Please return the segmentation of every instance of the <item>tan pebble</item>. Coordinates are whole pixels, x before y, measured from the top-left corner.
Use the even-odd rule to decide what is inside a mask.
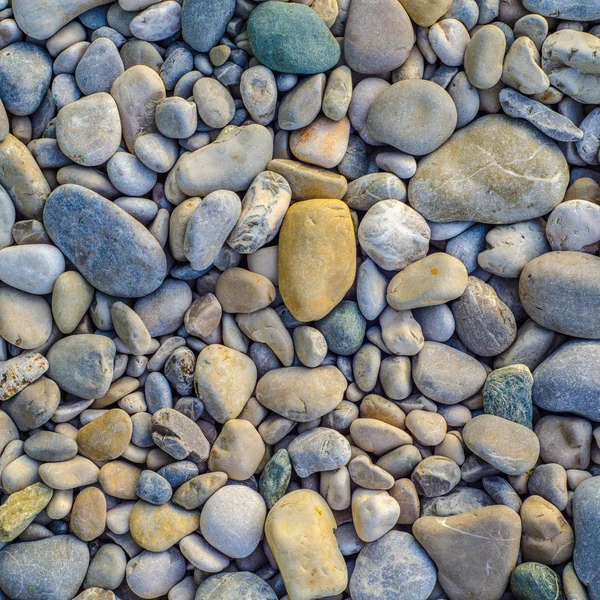
[[[360,407],[360,416],[366,418],[370,418],[379,420],[399,428],[404,429],[406,416],[403,410],[394,403],[381,396],[374,394],[368,394],[362,401]]]
[[[407,478],[402,478],[397,480],[389,491],[390,495],[397,501],[400,506],[400,515],[398,520],[398,524],[407,525],[411,525],[420,517],[420,500],[416,489],[412,481]]]
[[[39,474],[42,480],[48,486],[58,490],[67,490],[94,484],[98,481],[100,470],[93,462],[88,459],[81,456],[77,456],[69,460],[58,463],[46,463],[40,466],[39,470]]]
[[[350,129],[350,120],[346,117],[338,121],[331,120],[322,115],[306,127],[292,132],[290,136],[290,148],[295,157],[304,162],[325,168],[332,168],[337,166],[344,157],[348,144]]]
[[[102,491],[94,487],[89,487],[82,490],[76,497],[71,511],[70,524],[71,529],[76,536],[80,539],[87,542],[97,538],[104,532],[106,525],[106,516],[107,512],[106,499]]]
[[[400,507],[397,501],[386,491],[369,490],[359,488],[352,494],[352,515],[357,534],[364,542],[373,542],[381,537],[395,526],[400,515]]]
[[[360,418],[353,421],[350,427],[350,431],[353,441],[362,449],[380,456],[400,446],[407,445],[412,443],[412,438],[404,431],[385,422],[370,418]]]
[[[349,471],[345,465],[338,469],[322,472],[320,476],[320,493],[332,510],[339,511],[349,508],[351,504],[351,483]]]
[[[426,446],[436,446],[442,442],[446,433],[447,427],[446,422],[442,416],[436,413],[420,410],[414,410],[409,413],[406,418],[406,427],[414,436],[417,441]]]
[[[486,90],[494,87],[499,81],[502,75],[503,62],[506,45],[506,39],[502,30],[494,25],[485,25],[472,36],[465,53],[464,62],[465,71],[469,80],[476,88]]]
[[[122,455],[129,445],[132,434],[132,421],[128,414],[120,409],[112,409],[82,428],[77,435],[77,442],[81,453],[93,460],[102,462],[112,460]]]
[[[432,25],[442,16],[446,13],[452,4],[452,0],[402,0],[402,4],[405,9],[413,21],[422,27],[428,27]]]
[[[193,301],[184,316],[184,322],[186,331],[191,335],[201,337],[210,335],[218,326],[221,320],[222,314],[222,307],[214,294],[209,293]]]
[[[215,492],[226,484],[228,478],[226,473],[220,472],[212,472],[203,474],[193,478],[185,483],[176,490],[173,496],[173,502],[189,510],[199,508]]]
[[[358,456],[350,461],[348,468],[351,477],[354,482],[362,488],[374,490],[388,490],[394,485],[394,478],[382,468],[373,464],[368,456]]]
[[[443,456],[452,460],[460,466],[465,462],[465,454],[462,442],[454,433],[456,432],[452,432],[445,435],[441,443],[437,444],[435,450],[435,455]]]
[[[215,290],[215,294],[224,311],[231,313],[250,313],[266,307],[275,299],[276,291],[272,283],[263,276],[238,267],[233,267],[224,271],[218,279]]]
[[[127,395],[138,389],[139,385],[138,379],[126,376],[119,379],[111,384],[106,394],[102,398],[96,399],[92,405],[92,409],[101,409],[117,402]]]
[[[129,463],[119,460],[115,460],[102,466],[99,475],[99,481],[105,493],[120,499],[127,500],[132,500],[137,499],[135,488],[142,471],[141,469]]]

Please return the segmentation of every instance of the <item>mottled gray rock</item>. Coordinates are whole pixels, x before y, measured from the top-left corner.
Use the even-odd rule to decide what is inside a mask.
[[[418,493],[423,496],[428,497],[433,497],[442,496],[448,493],[459,483],[461,476],[461,472],[459,466],[452,460],[443,456],[429,456],[418,464],[411,475],[411,479]]]
[[[21,431],[27,431],[38,428],[50,420],[60,402],[60,390],[54,381],[39,375],[47,369],[48,363],[44,360],[38,369],[31,369],[19,377],[15,375],[8,377],[12,388],[11,392],[18,388],[22,389],[3,403],[2,408],[14,421]],[[1,373],[9,372],[9,368],[13,365],[31,360],[31,355],[25,354],[4,363]],[[0,387],[0,399],[5,399],[4,389]],[[38,361],[40,361],[41,356],[38,354]]]
[[[152,418],[152,436],[156,444],[168,454],[179,460],[188,459],[199,462],[204,461],[208,458],[210,446],[202,431],[195,422],[176,410],[168,408],[163,408],[154,414]]]
[[[521,118],[528,121],[538,129],[554,140],[565,142],[573,142],[583,139],[583,132],[568,118],[558,113],[542,103],[527,97],[512,89],[506,88],[500,92],[499,97],[502,108],[506,114],[514,118]]]
[[[166,595],[174,585],[178,583],[186,574],[186,561],[178,548],[173,547],[163,552],[153,552],[145,551],[131,559],[128,563],[126,569],[126,578],[127,584],[133,593],[143,598],[155,598]]]
[[[348,463],[351,455],[350,446],[347,440],[337,431],[327,428],[317,427],[316,429],[303,433],[296,437],[288,447],[289,456],[295,471],[299,477],[304,478],[314,473],[334,470]]]
[[[255,65],[243,72],[240,82],[240,94],[245,107],[254,121],[259,124],[266,125],[272,121],[275,115],[276,106],[278,94],[275,78],[272,71],[266,67],[261,65]]]
[[[183,39],[195,50],[199,52],[208,52],[219,40],[225,32],[227,24],[233,15],[236,4],[234,0],[185,0],[181,11],[182,31]]]
[[[542,255],[528,263],[521,275],[519,286],[520,299],[529,316],[542,326],[571,336],[596,339],[600,337],[600,324],[596,318],[598,299],[597,290],[600,261],[597,257],[581,252],[551,252]]]
[[[195,600],[276,600],[277,596],[272,587],[266,582],[255,574],[245,571],[230,573],[223,573],[209,577],[201,583],[196,592]]]
[[[450,492],[449,494],[431,499],[423,499],[421,503],[421,516],[451,516],[468,512],[487,506],[493,505],[494,501],[490,497],[485,491],[479,489],[464,487],[459,487]]]
[[[70,600],[75,596],[83,581],[89,564],[89,553],[87,544],[71,535],[60,535],[41,540],[13,544],[0,551],[0,588],[11,598],[22,600],[38,600],[42,598],[49,600]]]
[[[119,148],[121,140],[121,123],[116,103],[109,94],[102,92],[81,99],[66,106],[61,109],[56,119],[56,137],[61,150],[73,161],[84,166],[96,166],[104,163],[115,154]]]
[[[487,115],[457,132],[444,146],[420,161],[417,171],[409,186],[409,198],[411,205],[427,219],[440,222],[475,220],[483,223],[504,224],[538,217],[550,212],[563,198],[567,186],[568,170],[566,161],[562,153],[554,143],[530,125],[505,116]]]
[[[433,562],[412,535],[399,531],[390,531],[376,541],[368,544],[361,550],[351,577],[349,589],[354,600],[427,600],[436,583],[436,569]]]
[[[384,200],[395,199],[401,201],[405,201],[406,197],[406,188],[404,184],[397,176],[387,173],[372,173],[363,176],[351,182],[348,187],[344,200],[350,208],[363,211],[367,211],[379,201]]]
[[[166,258],[159,244],[143,225],[112,203],[94,192],[80,186],[68,184],[56,188],[47,201],[44,213],[44,224],[49,235],[55,243],[94,287],[108,294],[127,297],[140,297],[152,292],[162,283],[167,271]]]
[[[568,0],[564,1],[552,0],[523,0],[523,6],[532,12],[540,14],[549,17],[555,17],[563,20],[582,21],[594,21],[600,19],[600,7],[592,0]]]
[[[13,240],[12,229],[15,223],[16,215],[15,207],[7,191],[0,185],[0,250],[11,245]]]
[[[325,91],[326,79],[325,75],[320,73],[300,79],[296,86],[285,95],[280,104],[278,112],[278,123],[281,128],[286,131],[299,129],[308,125],[316,119],[321,109],[323,96]]]
[[[14,115],[23,116],[32,114],[39,106],[49,87],[52,75],[52,60],[45,50],[28,42],[18,42],[0,50],[0,97],[6,109]]]
[[[88,95],[100,92],[109,93],[114,82],[124,71],[123,63],[118,50],[114,42],[106,37],[100,37],[92,42],[78,63],[75,72],[75,77],[77,85],[83,94]]]
[[[242,208],[239,197],[235,192],[224,190],[218,190],[207,195],[199,204],[188,221],[184,239],[184,253],[193,268],[198,271],[204,271],[212,265],[230,233],[238,221]]]
[[[345,28],[344,57],[346,64],[355,72],[367,74],[385,73],[394,70],[405,62],[415,41],[415,34],[409,17],[401,3],[391,0],[360,0],[351,3]]]
[[[48,376],[56,382],[60,388],[80,398],[89,399],[95,399],[103,397],[110,387],[113,371],[113,361],[116,351],[114,342],[107,337],[101,335],[83,334],[72,336],[58,340],[50,349],[47,354],[49,365]]]
[[[184,154],[178,164],[176,178],[178,187],[186,194],[203,196],[220,189],[239,191],[247,189],[258,174],[266,169],[273,152],[273,141],[269,132],[264,126],[252,124],[240,127],[232,126],[225,128],[214,142],[191,153]]]

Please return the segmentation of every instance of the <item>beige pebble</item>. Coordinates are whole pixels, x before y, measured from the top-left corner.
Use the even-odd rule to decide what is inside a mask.
[[[369,418],[379,420],[401,429],[405,429],[405,422],[406,416],[403,410],[394,403],[381,396],[374,394],[368,394],[362,401],[360,407],[360,417]]]
[[[115,460],[102,466],[98,479],[103,490],[107,494],[123,500],[131,500],[138,499],[134,489],[143,470],[129,463],[119,460]]]
[[[331,509],[337,511],[345,510],[351,506],[351,483],[349,471],[345,465],[339,468],[331,471],[325,471],[320,474],[320,495],[324,498]]]
[[[363,488],[373,490],[389,490],[394,484],[394,478],[382,468],[373,464],[368,456],[358,456],[351,460],[348,466],[348,470],[354,483]]]
[[[226,484],[228,478],[226,473],[220,472],[212,472],[203,474],[193,478],[180,486],[175,492],[173,496],[173,502],[189,510],[199,508],[215,492]]]
[[[69,460],[58,463],[46,463],[40,466],[39,470],[39,474],[42,480],[48,486],[58,490],[67,490],[94,484],[98,482],[100,470],[93,462],[86,458],[81,456],[77,456]]]
[[[201,337],[205,337],[211,335],[219,325],[222,315],[222,307],[214,294],[208,293],[193,301],[184,316],[184,322],[186,331],[191,335]]]
[[[412,481],[406,478],[402,478],[397,480],[389,491],[390,495],[397,501],[400,506],[400,515],[398,520],[398,524],[405,525],[411,525],[420,517],[420,500],[416,489]]]
[[[348,145],[350,129],[350,122],[347,116],[338,121],[334,121],[322,115],[306,127],[292,132],[290,136],[290,148],[295,157],[300,161],[324,168],[335,168],[344,157]]]
[[[409,413],[406,418],[406,427],[413,435],[418,442],[426,446],[436,446],[442,442],[446,433],[447,427],[446,422],[442,416],[436,413],[420,410],[414,410]]]
[[[62,333],[68,334],[73,332],[89,308],[93,300],[95,290],[87,281],[83,276],[76,271],[68,271],[61,274],[57,279],[54,285],[52,296],[52,312],[56,325]]]
[[[355,444],[362,449],[380,456],[398,447],[412,443],[412,438],[404,431],[385,422],[370,418],[360,418],[353,421],[350,427],[350,433]]]
[[[229,313],[250,313],[266,307],[275,299],[276,291],[274,286],[266,277],[238,267],[233,267],[224,271],[216,282],[215,294],[221,305],[223,310]]]
[[[101,462],[112,460],[121,456],[129,444],[132,434],[132,421],[128,414],[120,409],[112,409],[82,428],[77,435],[77,442],[81,453],[93,460]]]
[[[104,532],[106,525],[106,518],[107,510],[106,499],[102,491],[94,487],[86,487],[76,497],[72,507],[70,522],[71,531],[80,539],[87,542],[96,539]]]
[[[494,25],[485,25],[473,35],[466,50],[464,60],[464,66],[468,79],[476,88],[486,90],[494,87],[499,81],[502,75],[503,62],[506,45],[506,39],[502,30]]]
[[[322,333],[317,329],[313,327],[303,325],[295,328],[293,332],[293,339],[295,350],[299,360],[304,366],[313,368],[319,366],[324,359],[327,353],[327,343]]]
[[[352,494],[352,515],[357,534],[364,542],[373,542],[381,537],[395,526],[400,515],[400,507],[397,501],[386,491],[369,490],[359,488]]]

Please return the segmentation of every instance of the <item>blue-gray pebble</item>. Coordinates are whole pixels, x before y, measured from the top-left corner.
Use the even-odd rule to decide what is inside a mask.
[[[366,320],[355,302],[351,301],[342,301],[339,305],[334,308],[328,315],[316,322],[315,327],[319,329],[326,339],[329,350],[343,356],[349,356],[355,353],[359,349],[363,342],[366,328]]]
[[[135,492],[140,499],[152,504],[159,505],[163,504],[171,498],[172,494],[172,490],[171,486],[167,480],[156,472],[149,470],[145,470],[141,474],[136,485]]]
[[[228,23],[233,16],[237,0],[184,0],[181,15],[183,39],[195,50],[199,52],[207,52],[216,45],[225,32]]]
[[[121,209],[95,192],[77,185],[69,184],[57,187],[46,201],[44,213],[44,225],[52,240],[94,287],[103,292],[114,296],[138,298],[147,295],[159,287],[167,273],[167,261],[161,246],[145,227]]]
[[[243,571],[234,573],[223,573],[209,577],[201,583],[196,593],[195,600],[277,600],[278,597],[273,589],[264,581],[260,577],[250,572]]]

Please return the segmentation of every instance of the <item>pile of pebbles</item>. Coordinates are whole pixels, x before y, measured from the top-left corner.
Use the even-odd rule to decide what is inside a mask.
[[[600,4],[597,0],[117,0],[0,0],[0,600],[589,600],[600,600]]]

